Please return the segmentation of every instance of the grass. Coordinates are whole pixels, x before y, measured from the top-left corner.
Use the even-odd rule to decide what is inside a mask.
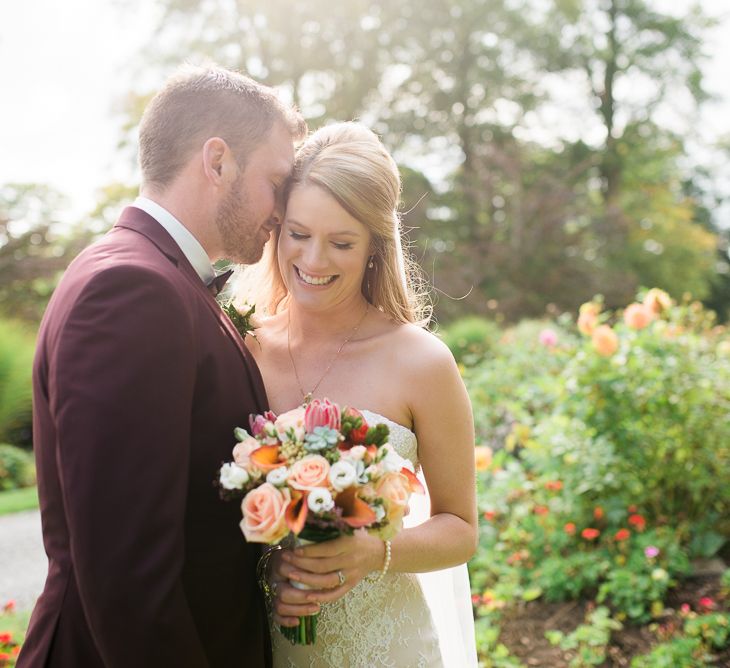
[[[38,498],[37,488],[35,486],[4,491],[0,492],[0,516],[16,512],[38,508],[39,503]]]

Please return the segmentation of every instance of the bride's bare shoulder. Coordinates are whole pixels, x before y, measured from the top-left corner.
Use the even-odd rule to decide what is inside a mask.
[[[394,323],[387,335],[387,346],[392,356],[397,357],[400,368],[412,368],[420,373],[432,373],[438,369],[451,369],[457,367],[454,358],[450,350],[438,336],[424,328],[414,324],[406,323],[398,324]]]

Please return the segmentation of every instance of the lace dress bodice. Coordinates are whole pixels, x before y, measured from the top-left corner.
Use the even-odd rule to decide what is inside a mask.
[[[397,668],[434,668],[443,666],[437,635],[430,612],[417,577],[410,573],[389,573],[379,581],[363,580],[338,601],[322,606],[317,627],[317,642],[311,646],[291,645],[276,629],[272,628],[274,668],[370,668],[382,666]],[[419,467],[416,435],[407,428],[371,411],[362,410],[363,415],[369,424],[386,423],[390,430],[389,441],[398,454],[412,462],[418,472]]]

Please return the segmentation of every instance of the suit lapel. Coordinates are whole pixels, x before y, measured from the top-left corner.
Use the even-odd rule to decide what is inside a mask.
[[[247,370],[252,392],[261,413],[269,407],[262,378],[259,370],[233,324],[200,278],[175,241],[169,234],[155,219],[145,212],[135,207],[126,207],[115,227],[130,229],[146,237],[178,268],[184,280],[200,295],[231,341],[238,351]]]

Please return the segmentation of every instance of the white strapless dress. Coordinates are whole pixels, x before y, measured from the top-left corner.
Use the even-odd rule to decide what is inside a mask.
[[[390,573],[377,582],[362,581],[338,601],[322,606],[317,625],[317,642],[311,646],[293,645],[272,627],[272,635],[274,668],[370,668],[383,666],[394,668],[469,668],[477,667],[477,660],[469,583],[466,564],[457,567],[424,574]],[[369,423],[385,422],[390,428],[389,442],[401,456],[410,460],[419,472],[416,435],[405,427],[370,411],[361,411]],[[430,506],[427,496],[415,495],[411,497],[410,512],[404,524],[408,527],[416,526],[429,518]]]

